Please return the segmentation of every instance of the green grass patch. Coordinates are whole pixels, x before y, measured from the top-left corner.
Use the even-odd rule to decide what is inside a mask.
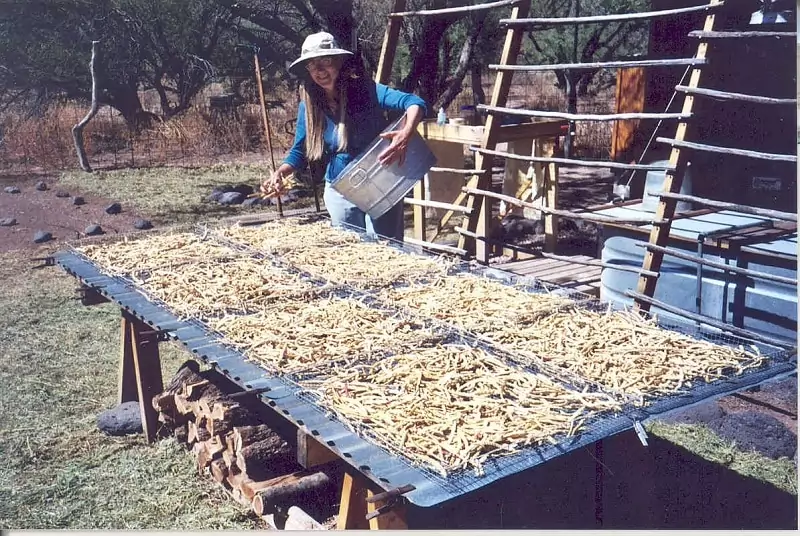
[[[115,405],[119,346],[119,309],[109,305],[85,307],[73,299],[75,280],[56,269],[31,271],[26,257],[7,255],[0,267],[0,278],[5,283],[0,290],[0,393],[0,526],[10,529],[251,529],[264,527],[249,511],[237,505],[210,480],[197,475],[192,456],[170,439],[153,446],[146,445],[140,435],[113,439],[96,430],[96,414]],[[175,345],[162,345],[163,377],[170,378],[188,355]]]
[[[705,459],[725,466],[745,476],[769,483],[784,491],[797,495],[798,489],[798,476],[796,464],[791,459],[783,458],[774,460],[755,452],[746,452],[739,449],[735,444],[720,437],[706,426],[691,424],[668,424],[654,421],[648,427],[648,432],[674,443]]]
[[[189,223],[207,219],[212,219],[256,211],[263,212],[274,212],[273,207],[260,207],[253,209],[237,206],[225,206],[205,200],[215,186],[245,184],[257,188],[268,174],[267,166],[228,164],[201,168],[164,167],[156,168],[124,169],[89,173],[81,172],[64,172],[60,179],[63,186],[77,188],[84,192],[97,194],[134,207],[138,213],[160,224],[171,223]],[[284,207],[294,209],[313,206],[313,197],[305,197]]]

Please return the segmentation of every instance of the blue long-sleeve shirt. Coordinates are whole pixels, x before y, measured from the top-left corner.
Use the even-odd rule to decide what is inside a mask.
[[[425,102],[418,96],[400,91],[368,80],[354,80],[349,84],[347,97],[348,131],[348,148],[346,152],[338,153],[337,121],[331,116],[326,114],[323,136],[324,142],[324,152],[323,158],[326,163],[325,181],[330,182],[381,133],[388,124],[382,113],[383,110],[404,111],[414,105],[421,106],[425,111]],[[283,161],[297,170],[303,169],[307,163],[305,151],[306,126],[305,115],[305,103],[301,101],[299,107],[294,144]]]

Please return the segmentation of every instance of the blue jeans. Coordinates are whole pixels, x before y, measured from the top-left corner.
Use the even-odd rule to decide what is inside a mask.
[[[399,241],[403,241],[404,231],[404,223],[403,202],[401,201],[380,217],[374,220],[364,212],[346,199],[326,182],[324,193],[324,203],[334,226],[345,224],[364,230],[371,235],[379,235]]]

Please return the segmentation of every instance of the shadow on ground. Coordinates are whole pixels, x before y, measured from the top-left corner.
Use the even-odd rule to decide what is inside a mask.
[[[710,462],[668,441],[651,436],[648,447],[643,447],[634,433],[628,432],[602,441],[602,457],[605,468],[600,479],[596,479],[595,446],[556,459],[528,472],[505,479],[454,502],[427,509],[412,508],[409,514],[409,525],[434,529],[475,529],[488,528],[521,529],[589,529],[600,528],[635,529],[797,529],[797,497],[764,482],[743,476],[721,465]],[[596,494],[603,496],[598,502]]]

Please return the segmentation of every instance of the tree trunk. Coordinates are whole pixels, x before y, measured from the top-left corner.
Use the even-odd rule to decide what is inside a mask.
[[[453,76],[444,90],[439,100],[434,107],[436,109],[442,107],[446,109],[462,90],[463,81],[471,64],[473,64],[474,48],[483,27],[486,16],[484,11],[480,15],[473,18],[471,27],[468,35],[465,40],[460,53],[457,67]]]
[[[237,464],[250,479],[257,480],[264,480],[296,470],[298,467],[293,458],[294,453],[287,444],[278,435],[246,446],[240,451],[236,453]]]
[[[96,59],[99,46],[99,41],[92,41],[91,57],[90,62],[90,70],[92,82],[91,97],[91,107],[89,112],[80,122],[73,126],[72,131],[73,139],[81,169],[87,172],[93,172],[88,160],[86,154],[83,136],[83,130],[86,125],[97,113],[99,109],[98,94],[98,84],[96,68]]]
[[[471,68],[471,85],[473,96],[473,104],[477,106],[477,105],[486,103],[486,96],[483,88],[482,79],[482,67],[479,61],[473,61]]]

